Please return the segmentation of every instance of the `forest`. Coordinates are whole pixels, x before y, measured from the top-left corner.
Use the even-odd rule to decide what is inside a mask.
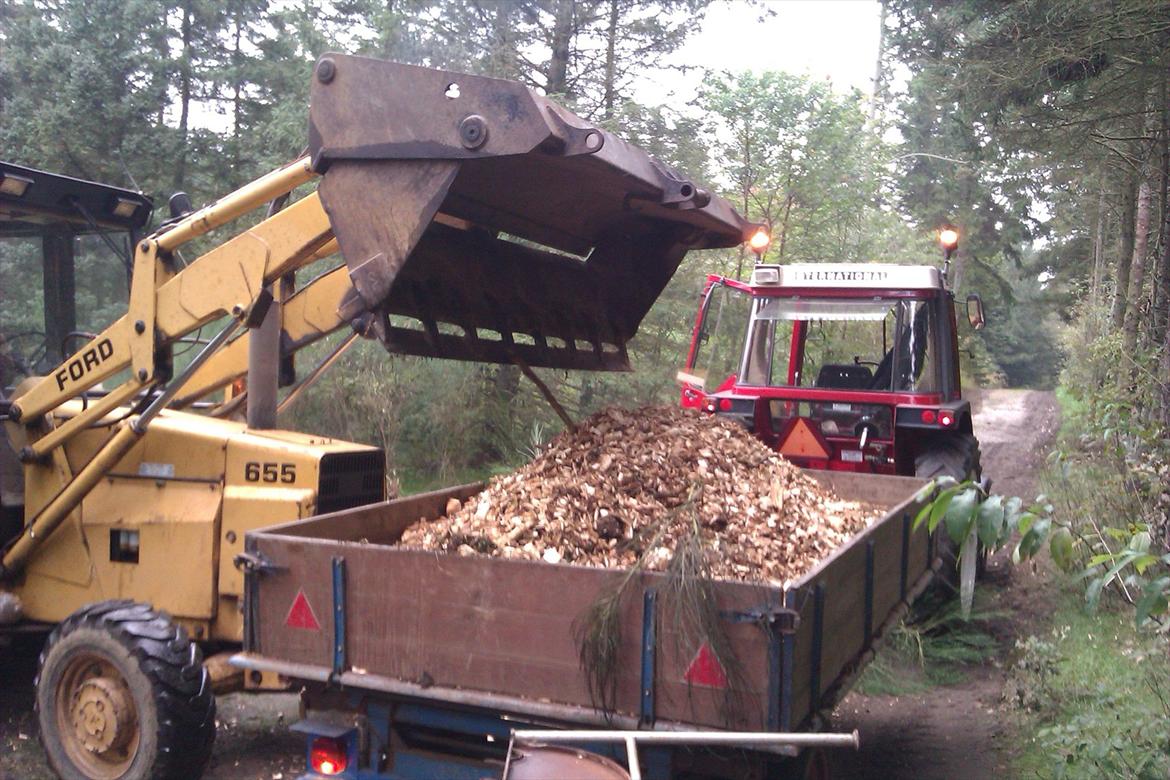
[[[978,290],[988,304],[988,329],[961,334],[965,380],[973,386],[1060,386],[1078,402],[1090,437],[1140,463],[1142,479],[1158,483],[1165,468],[1165,425],[1170,416],[1170,206],[1170,115],[1166,43],[1170,9],[1155,0],[937,3],[891,0],[882,6],[881,43],[872,92],[841,91],[818,79],[778,72],[706,72],[689,106],[650,105],[634,100],[636,75],[661,67],[719,6],[707,0],[517,0],[410,0],[277,3],[259,0],[5,2],[0,6],[0,150],[13,162],[141,189],[155,199],[159,219],[172,192],[183,191],[205,204],[298,154],[305,144],[308,74],[319,53],[336,50],[515,79],[544,92],[722,192],[749,217],[769,224],[773,237],[765,262],[855,261],[938,262],[934,233],[944,222],[957,226],[963,238],[950,276],[959,297]],[[392,358],[363,343],[292,411],[301,427],[386,446],[392,453],[393,481],[409,487],[486,472],[521,459],[558,429],[558,419],[517,369]],[[578,419],[603,406],[673,402],[704,276],[711,271],[742,275],[753,259],[742,250],[692,254],[647,318],[633,346],[633,374],[558,373],[545,379]],[[124,306],[127,279],[114,255],[97,244],[81,257],[80,326],[97,330]],[[20,294],[35,272],[33,255],[10,245],[0,256],[0,325],[6,334],[37,330],[39,303]]]
[[[958,299],[977,291],[986,303],[987,328],[959,330],[964,383],[972,388],[1023,387],[1055,390],[1064,420],[1040,503],[1057,565],[1071,572],[1091,607],[1111,598],[1145,623],[1165,619],[1170,582],[1170,56],[1170,4],[1157,0],[954,0],[883,0],[872,90],[842,90],[820,79],[783,72],[707,70],[686,103],[649,103],[635,87],[640,74],[678,66],[671,57],[723,3],[708,0],[0,0],[0,157],[16,163],[138,189],[154,198],[157,224],[172,193],[186,191],[196,205],[207,203],[300,154],[305,145],[309,73],[322,52],[340,51],[521,81],[714,188],[772,233],[764,262],[942,262],[935,235],[942,225],[954,225],[962,238],[949,275]],[[522,463],[561,429],[562,422],[518,368],[390,356],[377,344],[361,342],[293,407],[281,425],[384,446],[389,454],[388,487],[401,493],[478,478]],[[742,249],[691,254],[647,317],[631,347],[632,373],[537,372],[575,420],[607,407],[678,403],[676,372],[684,364],[704,278],[712,272],[744,277],[757,259]],[[96,241],[79,249],[78,326],[96,331],[124,311],[128,278],[120,257]],[[42,321],[37,254],[15,241],[0,246],[0,333],[36,334]],[[5,348],[36,358],[36,338],[10,338]],[[334,345],[325,343],[304,352],[298,370],[307,370]],[[1149,753],[1164,762],[1170,747],[1154,738]],[[759,15],[776,12],[769,2],[756,2]]]
[[[171,192],[188,191],[196,205],[210,201],[298,154],[304,144],[310,65],[322,51],[342,50],[406,62],[517,79],[550,95],[725,194],[747,215],[771,225],[774,238],[766,262],[827,261],[936,262],[933,234],[944,221],[954,223],[965,235],[953,275],[959,294],[980,289],[994,315],[986,333],[965,335],[968,376],[981,384],[1050,385],[1057,379],[1060,328],[1073,320],[1082,298],[1104,299],[1117,276],[1134,288],[1110,299],[1135,330],[1142,301],[1166,282],[1160,265],[1130,262],[1122,212],[1106,214],[1095,204],[1138,180],[1125,172],[1133,162],[1098,144],[1091,173],[1041,144],[1011,154],[990,129],[1017,133],[1019,105],[1001,106],[998,94],[973,105],[969,87],[949,82],[960,31],[977,25],[991,46],[1002,33],[987,28],[978,3],[934,15],[927,4],[887,4],[877,88],[870,94],[837,91],[824,81],[778,72],[703,73],[702,87],[686,107],[637,103],[633,87],[638,73],[663,67],[714,6],[705,0],[567,0],[497,3],[468,0],[312,3],[226,2],[99,2],[7,3],[0,7],[0,146],[14,162],[142,189],[162,208]],[[365,344],[295,411],[300,425],[391,448],[396,479],[411,485],[427,474],[444,480],[514,461],[560,424],[517,370],[394,360]],[[742,274],[749,260],[742,251],[691,258],[643,325],[633,349],[635,373],[622,376],[570,375],[547,378],[572,413],[582,417],[606,405],[672,401],[703,279],[711,271]],[[126,282],[111,254],[96,246],[80,301],[82,326],[95,329],[112,319],[124,301]],[[1035,105],[1097,85],[1045,78],[1027,96]],[[32,261],[10,249],[0,266],[6,298],[20,287]],[[39,311],[7,305],[1,315],[6,333],[35,330]],[[1153,182],[1157,142],[1126,141],[1126,154],[1145,156]],[[1088,122],[1122,122],[1104,102],[1077,110]],[[1094,190],[1092,214],[1064,204],[1078,186]],[[1152,322],[1142,341],[1161,342],[1164,329]],[[1151,62],[1147,79],[1153,96],[1160,76]],[[352,401],[342,409],[328,401],[340,392]]]

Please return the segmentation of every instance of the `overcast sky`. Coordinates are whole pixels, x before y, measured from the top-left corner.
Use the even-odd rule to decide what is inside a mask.
[[[709,8],[700,29],[671,60],[676,63],[686,63],[715,70],[752,71],[778,70],[828,80],[841,92],[856,87],[866,94],[871,92],[879,42],[880,3],[875,0],[767,0],[754,6],[735,0],[720,0]],[[637,91],[639,102],[667,102],[679,108],[694,97],[700,77],[699,73],[672,70],[648,75]]]

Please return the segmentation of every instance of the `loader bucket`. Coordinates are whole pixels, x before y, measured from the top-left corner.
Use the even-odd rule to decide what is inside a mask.
[[[724,199],[712,195],[636,147],[578,117],[519,83],[330,53],[317,62],[311,92],[310,151],[315,169],[324,176],[318,191],[329,216],[356,292],[341,307],[346,317],[377,311],[380,336],[388,350],[408,354],[505,363],[519,360],[532,366],[618,370],[628,368],[626,345],[688,250],[739,245],[754,229]]]

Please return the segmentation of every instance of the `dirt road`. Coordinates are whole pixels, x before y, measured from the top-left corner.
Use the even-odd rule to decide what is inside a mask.
[[[919,694],[895,696],[866,696],[852,692],[837,709],[833,725],[838,730],[858,729],[863,745],[857,753],[833,756],[835,776],[865,780],[981,780],[994,777],[1010,777],[1008,744],[1002,737],[1007,727],[999,704],[1004,681],[1002,666],[997,659],[969,670],[965,681],[957,685],[936,687]],[[992,390],[981,393],[973,423],[981,448],[984,474],[992,479],[993,492],[1031,499],[1037,494],[1037,475],[1043,467],[1059,423],[1053,393],[1021,390]],[[1011,648],[1017,634],[1025,634],[1042,599],[1024,596],[1042,586],[1028,569],[1012,569],[1002,555],[990,563],[987,578],[980,586],[995,589],[1013,617],[994,630],[1003,652]]]
[[[834,756],[835,777],[898,780],[902,778],[969,780],[1006,776],[1008,756],[1004,751],[998,707],[1003,672],[993,664],[973,669],[964,683],[900,697],[849,695],[838,709],[833,727],[860,730],[863,746],[859,752]],[[217,744],[208,780],[292,780],[303,766],[303,742],[288,731],[287,722],[297,717],[296,696],[283,694],[260,697],[236,695],[222,698],[219,704]],[[973,422],[982,447],[984,472],[993,479],[995,492],[1032,498],[1036,493],[1035,478],[1049,449],[1057,422],[1055,403],[1051,392],[996,390],[983,393]],[[39,780],[52,777],[43,760],[36,738],[31,681],[35,671],[37,647],[30,642],[18,647],[0,649],[0,780]],[[1036,587],[1027,572],[1011,572],[1002,563],[991,566],[990,586],[1001,590],[1008,603],[1035,604],[1033,598],[1013,598],[1013,593]],[[1016,623],[1003,625],[1001,643],[1010,648]]]

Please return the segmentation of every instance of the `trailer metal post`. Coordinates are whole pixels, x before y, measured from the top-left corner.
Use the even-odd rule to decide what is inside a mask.
[[[815,712],[819,709],[819,705],[821,693],[821,681],[823,646],[823,632],[825,597],[826,587],[823,582],[818,582],[814,590],[814,610],[810,680],[810,711]]]
[[[243,651],[248,652],[260,652],[258,637],[259,591],[257,580],[259,573],[253,567],[241,566],[243,570],[244,588],[244,612]],[[257,543],[255,539],[245,535],[245,552],[252,555],[256,554]]]
[[[871,643],[871,638],[873,634],[874,605],[875,547],[875,541],[871,538],[866,545],[865,582],[864,627],[863,646],[868,647]]]
[[[640,726],[652,726],[655,718],[656,638],[656,611],[657,593],[655,588],[649,588],[644,592],[643,610],[641,668],[641,693]]]
[[[795,650],[795,631],[783,635],[780,650],[779,703],[779,730],[787,733],[792,727],[792,702],[793,674]],[[786,609],[796,613],[796,593],[789,589],[784,596]]]
[[[344,557],[336,556],[332,560],[333,635],[332,670],[331,676],[335,682],[347,670],[346,655],[346,569]]]
[[[769,731],[787,730],[787,724],[782,722],[782,702],[783,692],[785,688],[782,676],[782,664],[785,656],[783,644],[785,637],[778,631],[775,620],[769,620],[764,624],[768,639],[768,706],[766,724]]]

